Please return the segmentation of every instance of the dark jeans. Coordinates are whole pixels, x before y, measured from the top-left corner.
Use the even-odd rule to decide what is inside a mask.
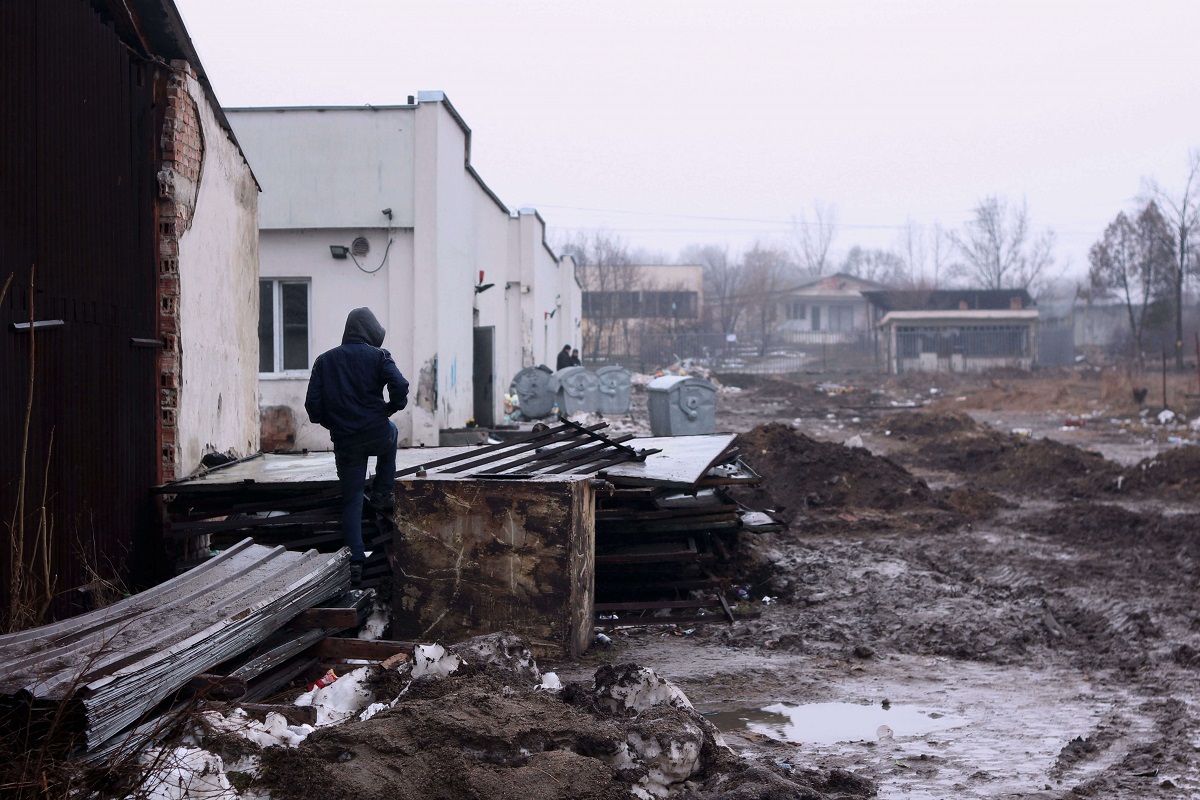
[[[353,437],[335,444],[335,462],[343,499],[343,510],[342,521],[344,536],[344,544],[351,549],[351,562],[361,562],[365,560],[365,555],[362,534],[362,512],[368,457],[373,456],[377,457],[376,469],[372,487],[372,494],[381,496],[393,494],[398,433],[396,426],[389,419],[386,433]]]

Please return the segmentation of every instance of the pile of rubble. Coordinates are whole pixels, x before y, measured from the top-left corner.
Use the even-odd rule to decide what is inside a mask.
[[[352,797],[424,798],[434,796],[592,800],[635,797],[819,797],[836,790],[838,797],[866,797],[874,792],[872,784],[846,773],[796,769],[751,756],[741,757],[725,746],[720,733],[670,681],[634,664],[602,665],[592,682],[562,685],[554,673],[541,673],[524,641],[501,632],[445,648],[439,645],[417,646],[409,656],[357,668],[327,686],[312,688],[291,699],[293,708],[315,708],[315,723],[291,723],[279,712],[256,718],[234,703],[212,708],[195,718],[183,740],[146,758],[155,767],[142,778],[142,791],[154,792],[166,785],[174,798],[189,792],[269,794],[274,800],[331,800]]]

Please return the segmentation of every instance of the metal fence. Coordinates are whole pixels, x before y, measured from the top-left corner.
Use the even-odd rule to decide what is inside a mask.
[[[691,361],[714,372],[764,375],[871,368],[875,366],[873,343],[865,332],[795,332],[750,336],[740,335],[733,337],[720,333],[646,333],[630,337],[626,346],[599,353],[585,353],[588,366],[592,368],[606,364],[620,364],[639,372],[650,373],[683,360]]]

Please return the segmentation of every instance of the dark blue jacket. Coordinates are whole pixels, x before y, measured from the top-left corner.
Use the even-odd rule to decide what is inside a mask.
[[[366,307],[354,309],[348,316],[341,346],[319,355],[312,367],[305,407],[311,420],[329,430],[334,444],[355,437],[382,434],[387,430],[388,417],[406,406],[409,384],[398,369],[389,352],[381,348],[385,331],[371,311]],[[389,401],[383,399],[383,388],[388,387]]]

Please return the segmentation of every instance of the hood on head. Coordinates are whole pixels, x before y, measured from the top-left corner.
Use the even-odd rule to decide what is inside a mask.
[[[342,340],[342,344],[355,343],[365,343],[375,347],[381,347],[383,342],[386,331],[370,309],[366,307],[360,307],[351,311],[348,315]]]

